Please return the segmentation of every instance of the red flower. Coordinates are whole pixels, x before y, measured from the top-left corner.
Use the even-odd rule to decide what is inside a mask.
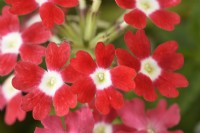
[[[0,18],[0,70],[0,76],[2,76],[6,75],[12,71],[17,61],[17,57],[19,53],[23,61],[29,61],[38,64],[42,62],[42,56],[44,55],[45,47],[38,45],[47,41],[51,35],[50,31],[45,30],[41,23],[36,23],[25,29],[21,32],[20,29],[19,20],[17,16],[10,13],[9,10],[9,6],[8,8],[7,6],[3,8],[2,15]]]
[[[26,115],[26,114],[21,108],[21,100],[23,96],[22,97],[21,91],[15,89],[12,85],[12,81],[13,75],[12,75],[10,76],[9,76],[0,88],[0,107],[1,111],[6,105],[6,109],[5,120],[6,124],[10,125],[14,124],[17,118],[20,121],[24,120]]]
[[[77,78],[77,81],[72,85],[74,92],[78,94],[78,101],[83,102],[81,103],[91,102],[95,96],[95,105],[98,110],[99,111],[104,114],[108,114],[111,106],[116,109],[120,109],[123,104],[123,95],[114,89],[114,88],[118,88],[124,91],[129,91],[135,87],[135,85],[133,79],[135,75],[136,74],[134,70],[125,66],[118,66],[112,69],[109,68],[114,58],[114,50],[115,52],[114,46],[110,44],[106,46],[105,47],[103,43],[98,43],[95,50],[96,59],[97,63],[96,63],[88,53],[83,51],[80,51],[76,53],[76,58],[71,59],[71,64],[74,69],[78,72],[82,74],[82,78]]]
[[[122,49],[117,49],[116,52],[117,59],[119,64],[121,65],[125,65],[135,69],[138,73],[135,79],[136,86],[135,91],[136,94],[140,96],[144,96],[145,99],[149,101],[154,101],[157,97],[156,91],[154,87],[158,88],[159,92],[164,96],[169,97],[176,97],[180,94],[179,93],[176,88],[179,87],[186,87],[188,86],[188,82],[186,78],[182,75],[178,73],[174,73],[173,71],[177,70],[183,66],[184,60],[183,55],[179,53],[176,53],[177,48],[178,50],[178,45],[175,41],[171,41],[163,43],[164,44],[159,45],[152,55],[150,55],[150,43],[148,39],[143,30],[139,30],[135,35],[130,32],[126,33],[124,38],[127,45],[131,51],[135,56],[132,55],[126,51]]]
[[[11,4],[12,6],[10,10],[11,12],[15,14],[22,15],[28,14],[34,11],[39,8],[39,12],[43,23],[47,28],[51,28],[54,26],[54,22],[56,24],[61,24],[64,22],[64,18],[65,16],[63,11],[59,6],[67,8],[73,7],[78,5],[78,0],[5,0],[7,4]]]
[[[180,115],[179,108],[177,104],[173,104],[169,109],[167,109],[167,105],[165,100],[162,100],[159,102],[157,107],[153,109],[145,111],[145,106],[143,101],[139,99],[133,99],[133,100],[125,102],[125,104],[121,110],[119,110],[119,114],[122,120],[125,125],[135,129],[137,130],[130,133],[134,133],[180,133],[184,133],[180,130],[172,131],[170,131],[167,129],[170,128],[178,124],[180,120]]]
[[[146,26],[146,17],[150,18],[153,22],[154,23],[160,28],[170,31],[174,29],[174,25],[175,25],[180,23],[180,19],[179,15],[173,12],[170,12],[165,10],[166,8],[178,5],[181,1],[182,0],[115,0],[119,7],[126,9],[131,9],[132,11],[128,12],[130,13],[125,14],[124,19],[127,23],[135,27],[135,28],[142,29]]]
[[[45,57],[46,61],[47,71],[46,71],[35,64],[28,62],[18,62],[15,68],[15,76],[13,79],[13,86],[18,89],[24,91],[30,92],[22,99],[22,109],[26,111],[33,110],[33,118],[40,120],[44,118],[49,114],[51,108],[52,100],[55,111],[58,116],[62,116],[68,113],[69,109],[75,107],[77,103],[76,100],[76,96],[72,93],[71,88],[64,82],[72,82],[73,80],[72,76],[68,74],[68,70],[72,71],[70,66],[64,67],[70,55],[70,46],[64,41],[59,47],[54,43],[50,43],[47,48]]]

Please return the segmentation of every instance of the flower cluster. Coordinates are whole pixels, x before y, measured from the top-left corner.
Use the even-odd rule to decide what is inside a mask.
[[[144,30],[142,30],[146,25],[146,17],[150,18],[158,27],[167,30],[174,30],[174,25],[180,23],[180,17],[175,13],[164,10],[165,8],[178,5],[181,0],[116,0],[116,4],[125,9],[132,9],[130,12],[124,15],[124,19],[103,33],[95,34],[98,32],[97,13],[101,4],[102,0],[94,0],[90,9],[86,10],[86,0],[4,0],[9,6],[3,7],[0,19],[0,77],[11,75],[4,81],[0,87],[0,110],[6,106],[5,122],[10,125],[14,124],[17,118],[20,122],[25,119],[26,112],[31,111],[35,120],[40,120],[44,128],[36,127],[35,133],[98,133],[168,133],[168,129],[178,124],[180,117],[179,108],[177,104],[172,105],[169,109],[166,109],[166,101],[161,100],[156,108],[145,112],[144,102],[140,99],[136,98],[127,101],[124,95],[125,93],[133,91],[136,95],[141,96],[148,101],[155,101],[158,97],[157,89],[161,95],[170,98],[176,98],[179,94],[177,88],[188,87],[188,80],[181,74],[174,72],[183,66],[184,62],[184,58],[181,53],[177,53],[178,45],[177,41],[169,41],[159,45],[151,55],[151,44]],[[128,26],[127,23],[138,29],[134,34],[130,31],[125,33],[124,38],[126,44],[130,51],[120,48],[115,48],[115,45],[107,42],[117,36]],[[70,21],[64,22],[66,12],[63,8],[71,8],[79,5],[80,22],[74,23]],[[20,21],[17,15],[26,15],[34,12],[41,17],[41,21],[35,20],[30,26],[28,21]],[[182,133],[181,129],[173,132]],[[79,23],[80,29],[77,30],[77,23]],[[59,119],[64,117],[64,122]],[[113,122],[118,120],[118,124]],[[33,14],[27,17],[31,18]],[[53,115],[49,114],[53,111]]]

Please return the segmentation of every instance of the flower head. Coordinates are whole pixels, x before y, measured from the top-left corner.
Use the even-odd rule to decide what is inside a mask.
[[[176,97],[180,94],[179,93],[176,88],[179,87],[186,87],[188,86],[188,82],[186,78],[182,75],[178,73],[174,73],[175,70],[177,70],[182,67],[184,60],[184,59],[181,53],[175,53],[178,48],[178,44],[174,41],[169,41],[162,44],[158,46],[151,56],[150,51],[150,43],[148,39],[143,30],[139,30],[135,35],[131,32],[127,32],[125,35],[125,40],[127,45],[131,51],[135,56],[132,55],[126,51],[122,49],[117,49],[116,52],[117,59],[119,64],[121,65],[125,65],[135,69],[138,73],[135,79],[136,86],[135,90],[136,94],[140,96],[144,96],[145,99],[149,101],[154,101],[157,97],[156,91],[155,86],[163,96],[170,97]]]

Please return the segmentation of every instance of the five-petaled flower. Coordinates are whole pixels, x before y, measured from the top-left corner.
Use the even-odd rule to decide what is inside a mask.
[[[135,79],[134,80],[136,84],[135,90],[136,94],[140,96],[144,96],[145,99],[149,101],[154,101],[157,97],[156,91],[154,87],[156,87],[163,96],[170,97],[176,97],[180,94],[179,93],[176,88],[179,87],[186,87],[188,86],[188,82],[186,78],[182,75],[178,73],[174,73],[175,69],[176,70],[183,66],[184,60],[183,55],[179,53],[175,53],[178,48],[178,44],[174,41],[169,41],[162,44],[158,46],[152,55],[150,55],[150,43],[148,39],[143,30],[138,30],[135,35],[131,32],[126,33],[124,38],[127,45],[131,51],[135,56],[131,55],[130,53],[125,50],[121,49],[117,49],[116,52],[117,59],[119,64],[121,65],[125,65],[135,69],[138,73]]]
[[[90,102],[94,99],[95,99],[95,105],[98,111],[99,111],[104,114],[108,114],[111,106],[115,109],[120,109],[123,104],[123,95],[115,89],[113,88],[117,88],[120,89],[124,91],[128,91],[132,90],[135,86],[133,79],[135,77],[136,73],[134,69],[124,66],[118,66],[111,69],[110,67],[115,55],[115,50],[114,45],[110,44],[106,46],[102,43],[101,42],[97,44],[95,51],[96,59],[96,63],[92,58],[87,52],[83,51],[78,51],[76,54],[76,58],[72,58],[70,62],[71,66],[78,72],[83,76],[78,76],[76,82],[74,82],[72,87],[74,92],[79,95],[78,96],[78,101],[79,101],[83,103]]]
[[[7,4],[9,4],[12,6],[10,10],[13,13],[19,15],[23,15],[31,13],[37,9],[39,8],[39,10],[40,16],[44,25],[48,28],[52,28],[54,25],[55,24],[62,24],[64,21],[65,16],[64,12],[59,6],[67,8],[74,7],[78,5],[78,0],[5,0]]]
[[[21,59],[25,61],[29,61],[38,64],[42,62],[42,56],[44,55],[45,47],[38,45],[45,42],[50,38],[51,34],[51,32],[47,30],[43,27],[41,23],[37,23],[33,24],[29,27],[26,28],[21,31],[20,28],[19,20],[17,16],[10,13],[8,8],[10,7],[6,6],[3,8],[2,15],[0,18],[0,76],[4,76],[10,73],[14,68],[17,61],[18,54],[20,54]]]
[[[70,47],[68,43],[64,42],[58,46],[53,42],[48,44],[46,51],[45,56],[47,71],[43,69],[35,64],[28,62],[18,62],[15,68],[15,76],[12,83],[15,88],[23,91],[27,91],[29,93],[23,97],[22,102],[22,109],[26,111],[33,110],[33,118],[40,120],[46,117],[49,113],[51,109],[52,102],[53,100],[53,105],[55,109],[56,115],[61,116],[68,114],[69,108],[75,107],[77,103],[76,99],[76,95],[73,94],[70,87],[65,82],[69,83],[73,81],[72,75],[68,74],[68,70],[72,71],[70,66],[65,66],[68,59],[70,55]]]
[[[125,125],[135,129],[137,130],[130,133],[183,133],[181,130],[169,131],[168,128],[171,128],[179,123],[180,119],[180,115],[179,108],[177,104],[173,104],[169,109],[167,109],[167,105],[165,100],[160,100],[157,107],[156,108],[145,111],[145,106],[143,101],[139,99],[132,99],[134,100],[127,101],[125,102],[125,106],[120,110],[118,111],[121,119]]]
[[[165,8],[166,8],[178,5],[181,1],[182,0],[115,0],[119,7],[126,9],[131,9],[131,11],[129,13],[125,14],[124,19],[127,23],[135,27],[136,28],[141,29],[145,28],[146,24],[146,17],[150,18],[157,26],[163,29],[170,31],[174,29],[174,25],[178,24],[180,23],[180,19],[179,15],[173,12],[166,11]]]

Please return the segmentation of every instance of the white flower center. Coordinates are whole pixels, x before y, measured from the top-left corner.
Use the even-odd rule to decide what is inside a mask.
[[[39,6],[40,6],[49,0],[35,0],[36,2],[36,4],[37,2]]]
[[[158,78],[161,73],[161,69],[158,65],[156,61],[151,57],[150,57],[148,58],[147,58],[141,61],[141,67],[140,72],[147,76],[153,81]]]
[[[110,72],[111,71],[101,68],[97,68],[94,73],[90,74],[90,78],[91,77],[93,81],[96,86],[96,87],[98,90],[102,90],[112,85],[111,77]]]
[[[1,44],[1,51],[3,54],[6,53],[12,53],[17,54],[19,53],[19,49],[21,46],[23,42],[22,38],[19,32],[13,32],[11,33],[10,33],[2,37]]]
[[[54,96],[55,92],[64,84],[64,82],[60,74],[54,71],[47,71],[49,72],[45,72],[42,78],[41,82],[39,86],[39,89],[46,94],[50,96]]]
[[[12,80],[14,76],[15,75],[10,75],[12,76],[9,76],[3,84],[2,87],[2,92],[6,100],[9,101],[10,100],[19,93],[20,93],[20,91],[16,89],[12,86]]]
[[[147,131],[147,133],[156,133],[154,129],[150,128],[148,128]]]
[[[93,132],[91,133],[112,133],[113,132],[112,125],[111,124],[103,123],[105,122],[100,122],[96,124],[95,125],[93,129]]]
[[[159,4],[157,0],[136,0],[136,7],[146,14],[148,16],[152,13],[160,8]]]

